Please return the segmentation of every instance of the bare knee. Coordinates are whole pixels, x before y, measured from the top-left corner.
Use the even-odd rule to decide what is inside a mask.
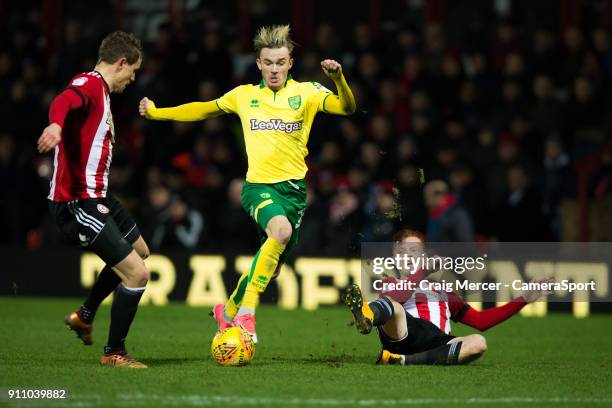
[[[403,315],[405,312],[403,306],[399,303],[395,301],[392,301],[392,303],[394,310],[394,314],[395,316],[399,315]]]
[[[480,335],[476,335],[478,339],[475,346],[475,353],[480,354],[482,354],[487,351],[487,343],[485,337],[484,337]]]
[[[281,244],[286,245],[291,238],[293,230],[289,221],[286,217],[282,216],[274,216],[268,224],[268,236],[280,242]]]
[[[138,253],[134,250],[122,261],[115,265],[114,269],[117,270],[122,278],[124,284],[128,287],[144,287],[150,278],[150,274],[146,266]]]
[[[475,334],[460,338],[456,338],[453,342],[461,342],[461,346],[458,361],[462,364],[466,364],[478,359],[485,353],[487,349],[487,345],[486,340],[483,336],[478,334]]]
[[[137,279],[141,282],[142,286],[146,285],[150,279],[150,273],[144,264],[140,271],[138,271],[137,275]]]
[[[127,282],[124,282],[130,287],[142,287],[146,286],[150,278],[150,274],[143,261],[141,266],[127,276]]]
[[[479,356],[483,354],[487,351],[487,344],[486,340],[483,335],[475,334],[470,336],[470,340],[464,344],[467,348],[470,354]]]

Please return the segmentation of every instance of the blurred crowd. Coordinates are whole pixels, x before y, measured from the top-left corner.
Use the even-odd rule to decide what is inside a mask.
[[[359,113],[348,118],[318,114],[309,142],[308,205],[301,232],[299,254],[338,255],[358,254],[360,242],[389,240],[394,231],[403,226],[425,232],[430,240],[447,241],[479,240],[530,241],[562,240],[562,203],[576,199],[578,180],[574,162],[600,152],[610,142],[611,118],[612,39],[608,29],[594,25],[558,27],[554,24],[526,25],[518,17],[504,16],[488,20],[479,38],[458,39],[449,26],[397,17],[395,24],[386,24],[376,33],[368,23],[319,22],[307,46],[297,47],[292,75],[298,81],[318,81],[334,90],[318,65],[323,58],[338,59],[356,97]],[[243,252],[254,251],[259,245],[254,224],[240,206],[240,193],[247,162],[238,117],[224,116],[194,123],[149,122],[137,117],[137,103],[145,95],[161,106],[214,99],[238,84],[260,82],[252,51],[239,44],[235,20],[201,6],[179,31],[163,19],[151,30],[135,32],[145,40],[145,60],[134,85],[111,99],[117,135],[110,181],[111,191],[131,210],[152,250],[178,249]],[[52,157],[36,155],[35,141],[46,124],[49,102],[75,74],[93,69],[99,40],[114,27],[94,16],[112,12],[99,4],[100,10],[72,10],[66,14],[60,46],[50,54],[41,31],[41,11],[35,6],[13,10],[0,29],[0,195],[0,244],[33,247],[58,245],[61,241],[47,217],[46,200]],[[588,180],[589,197],[596,200],[610,194],[611,160],[608,156]]]

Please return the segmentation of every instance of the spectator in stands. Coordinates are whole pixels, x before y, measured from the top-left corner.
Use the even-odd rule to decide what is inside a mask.
[[[496,228],[495,235],[499,241],[517,242],[544,241],[550,238],[550,234],[542,212],[542,200],[532,183],[531,178],[525,166],[517,164],[510,167],[507,174],[506,190],[501,199],[494,210]]]
[[[612,131],[612,44],[609,27],[576,15],[571,26],[556,27],[560,10],[559,1],[546,3],[529,11],[538,25],[531,24],[523,13],[513,13],[513,20],[480,18],[482,33],[496,33],[491,42],[467,40],[462,24],[424,23],[411,17],[381,21],[381,30],[351,14],[342,20],[310,27],[315,35],[310,36],[306,18],[301,60],[293,69],[296,78],[313,78],[328,87],[318,63],[326,55],[346,55],[345,70],[350,71],[359,114],[339,120],[315,122],[307,158],[311,173],[310,181],[312,220],[310,251],[326,247],[343,251],[360,240],[361,219],[377,216],[377,185],[390,180],[398,189],[403,226],[425,230],[424,206],[416,168],[426,162],[425,178],[449,180],[453,191],[471,214],[478,234],[496,233],[497,217],[472,205],[476,202],[492,209],[508,203],[507,174],[514,164],[529,162],[527,184],[540,189],[543,207],[530,205],[530,216],[543,218],[557,232],[560,197],[573,197],[577,182],[570,160],[601,155]],[[113,115],[119,118],[113,155],[126,158],[123,168],[109,182],[135,210],[136,217],[158,211],[145,196],[148,189],[161,183],[185,197],[192,207],[212,222],[206,230],[223,233],[223,226],[212,223],[231,209],[238,183],[232,182],[247,168],[241,146],[244,142],[233,118],[220,118],[195,126],[142,123],[134,111],[134,100],[139,100],[145,91],[165,105],[193,96],[205,101],[241,80],[258,81],[260,76],[240,42],[242,28],[226,7],[207,2],[206,8],[212,12],[187,14],[181,29],[167,19],[165,8],[149,15],[123,15],[124,24],[147,33],[146,58],[133,88],[113,102]],[[39,210],[25,203],[45,204],[40,188],[45,166],[35,161],[31,134],[45,122],[50,97],[66,86],[65,72],[90,70],[96,62],[80,51],[113,26],[107,1],[74,8],[66,3],[63,28],[43,30],[38,2],[5,2],[4,13],[0,13],[0,101],[0,122],[4,124],[4,159],[0,159],[0,176],[5,180],[0,207],[0,225],[5,227],[3,244],[22,245],[42,227],[42,219],[30,216]],[[595,200],[607,190],[609,169],[602,165],[594,170]],[[585,15],[596,15],[597,2],[581,2]],[[480,200],[473,200],[472,183],[479,185]],[[337,245],[330,237],[337,231],[343,243]],[[157,174],[154,184],[145,182],[147,174]],[[32,177],[35,162],[41,177]],[[226,238],[228,249],[235,245]],[[209,242],[201,236],[205,249]],[[52,163],[53,155],[43,158]]]
[[[186,201],[179,196],[171,193],[168,189],[162,186],[159,186],[152,189],[150,193],[150,199],[152,207],[156,210],[154,218],[151,224],[151,236],[149,241],[152,250],[159,250],[160,248],[181,249],[186,249],[195,250],[199,243],[204,231],[204,219],[201,213],[196,209],[189,206]]]
[[[327,221],[322,229],[321,244],[321,253],[325,255],[346,256],[357,254],[360,248],[358,244],[360,240],[358,234],[361,230],[362,218],[360,211],[359,201],[356,195],[347,189],[342,187],[331,199],[327,216]]]
[[[228,201],[219,219],[209,221],[214,224],[214,229],[217,235],[220,239],[211,241],[223,243],[223,247],[219,248],[210,248],[219,251],[224,250],[239,254],[247,254],[257,250],[257,232],[249,219],[249,215],[242,209],[241,200],[242,185],[245,179],[240,178],[236,178],[230,181],[228,191]]]
[[[23,232],[21,224],[21,214],[19,210],[21,194],[22,182],[18,165],[15,159],[15,142],[13,137],[8,134],[0,134],[0,184],[2,187],[0,190],[0,214],[4,214],[0,219],[0,227],[3,232],[0,239],[0,244],[7,245],[14,245],[24,238],[19,235]]]
[[[375,207],[374,211],[367,215],[362,233],[362,240],[365,242],[387,242],[391,241],[392,237],[400,223],[401,211],[397,201],[393,194],[393,192],[383,186],[378,186],[375,202]]]
[[[560,239],[560,222],[558,210],[562,198],[572,196],[576,181],[571,165],[570,157],[564,150],[561,140],[555,136],[551,136],[546,140],[544,159],[544,173],[542,189],[543,207],[543,214],[551,220],[551,229],[554,239]]]
[[[427,219],[427,213],[423,201],[420,178],[417,166],[411,163],[407,163],[400,167],[396,175],[398,194],[398,203],[401,217],[400,222],[403,227],[419,231],[425,231]]]
[[[461,162],[454,165],[451,169],[449,175],[449,183],[452,193],[457,199],[457,203],[465,208],[473,221],[475,233],[481,236],[489,236],[491,231],[489,225],[490,213],[490,209],[487,200],[482,199],[486,194],[485,188],[480,181],[475,178],[474,171],[467,165]]]
[[[457,202],[457,198],[450,192],[447,183],[441,180],[432,180],[425,185],[424,192],[424,198],[425,204],[429,213],[429,219],[427,227],[427,240],[433,242],[474,242],[474,230],[472,221],[467,211]]]
[[[537,75],[533,82],[533,92],[535,97],[534,106],[530,109],[533,128],[540,136],[547,136],[554,132],[561,130],[563,115],[563,109],[561,104],[556,98],[554,85],[552,79],[546,75]]]

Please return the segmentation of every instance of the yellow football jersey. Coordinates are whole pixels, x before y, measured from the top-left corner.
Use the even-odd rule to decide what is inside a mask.
[[[218,108],[227,113],[236,113],[240,118],[243,130],[248,161],[248,169],[246,180],[252,183],[275,183],[293,179],[303,179],[307,171],[305,159],[308,153],[307,144],[314,117],[318,111],[325,111],[325,100],[332,92],[316,82],[298,82],[289,77],[284,87],[276,92],[266,87],[263,81],[258,85],[243,85],[235,88],[216,100]]]

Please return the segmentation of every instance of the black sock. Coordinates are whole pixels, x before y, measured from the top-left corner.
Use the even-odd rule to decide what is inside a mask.
[[[394,308],[392,302],[387,298],[383,296],[383,297],[369,303],[369,307],[373,312],[374,316],[373,323],[376,326],[383,325],[389,321],[393,316]]]
[[[105,353],[109,353],[121,351],[125,349],[125,342],[129,329],[137,310],[139,302],[144,292],[145,288],[127,288],[123,285],[119,285],[115,293],[115,297],[111,309],[111,319],[108,343],[105,349]]]
[[[454,365],[458,364],[458,358],[461,348],[463,342],[456,342],[454,343],[446,344],[437,348],[419,353],[404,356],[404,364],[444,365]]]
[[[80,314],[83,321],[90,324],[94,320],[95,314],[99,306],[105,298],[114,291],[121,281],[120,277],[115,273],[109,265],[105,265],[96,280],[88,296],[80,308]]]

